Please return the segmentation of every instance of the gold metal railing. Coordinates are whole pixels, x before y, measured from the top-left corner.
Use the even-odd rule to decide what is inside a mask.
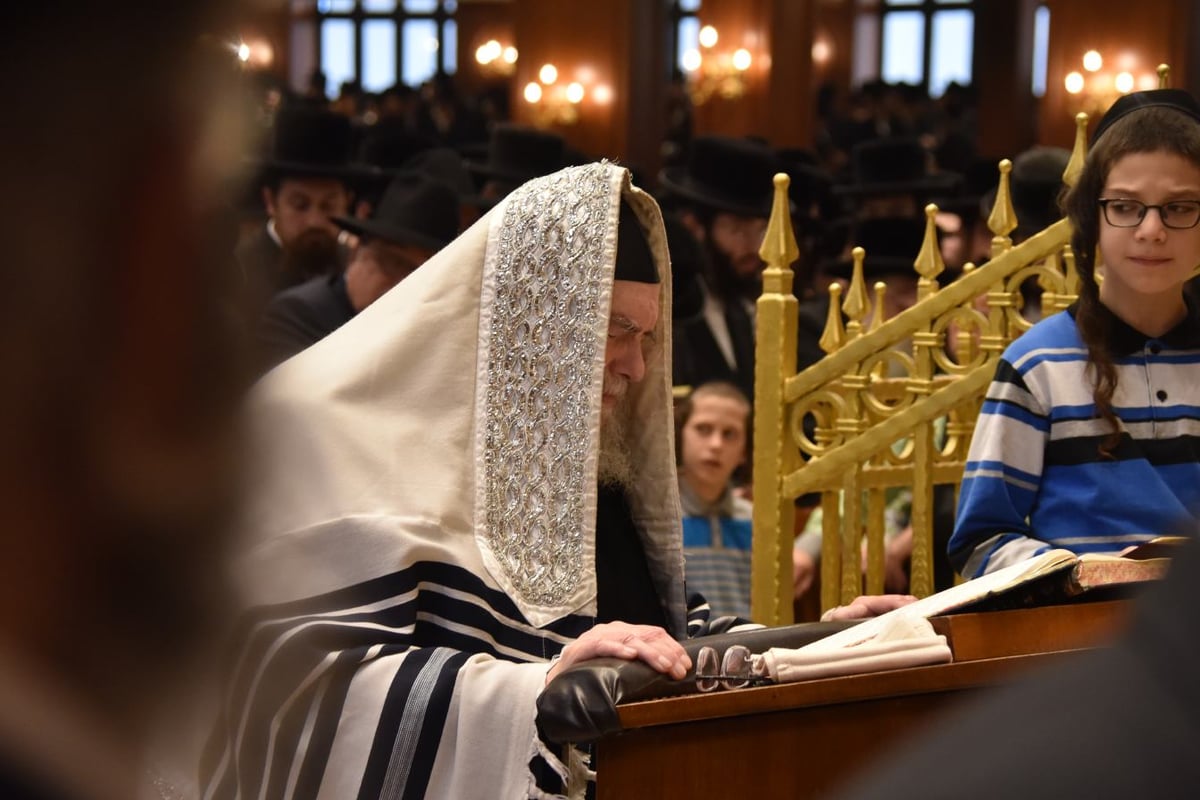
[[[1075,298],[1078,286],[1067,220],[1061,220],[1014,247],[1009,236],[1017,224],[1009,185],[1010,161],[1000,161],[997,199],[987,224],[994,235],[990,260],[978,269],[968,264],[961,277],[943,287],[937,282],[944,268],[937,244],[933,205],[926,207],[926,237],[913,265],[918,277],[918,302],[889,320],[882,319],[885,286],[878,282],[869,293],[862,269],[870,254],[855,247],[852,277],[844,293],[836,284],[830,288],[830,312],[820,343],[827,356],[801,373],[795,371],[798,302],[792,291],[792,265],[798,253],[788,211],[786,175],[776,175],[774,208],[760,254],[767,266],[757,309],[753,494],[752,615],[757,622],[778,625],[792,622],[792,552],[796,498],[815,491],[821,494],[823,537],[821,559],[822,609],[849,602],[864,590],[860,551],[865,537],[867,554],[865,591],[882,593],[884,580],[884,492],[890,488],[911,487],[913,540],[910,581],[911,592],[921,597],[933,593],[932,542],[934,485],[959,485],[976,417],[1002,351],[1032,324],[1022,313],[1021,283],[1034,278],[1041,284],[1043,316],[1065,309]],[[1087,116],[1079,114],[1074,148],[1063,179],[1074,186],[1085,157]],[[936,442],[934,428],[944,423],[944,438]]]

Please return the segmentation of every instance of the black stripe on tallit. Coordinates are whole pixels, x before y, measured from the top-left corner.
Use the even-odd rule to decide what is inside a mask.
[[[420,611],[467,626],[483,630],[490,630],[497,625],[494,615],[484,608],[472,602],[443,594],[435,590],[423,592],[419,599]],[[542,655],[543,648],[552,644],[541,636],[529,631],[509,627],[508,620],[501,620],[502,628],[498,635],[493,634],[498,646],[525,653]],[[560,623],[558,627],[567,629],[564,635],[574,638],[586,630],[585,623],[582,618],[578,618],[569,624]],[[416,640],[418,645],[426,642],[424,621],[419,619]],[[487,652],[497,657],[512,660],[512,657],[498,652],[493,652],[491,647]],[[557,653],[557,645],[554,650],[544,654],[549,657]]]
[[[504,592],[487,586],[482,579],[460,566],[436,561],[419,561],[392,573],[325,593],[287,602],[260,606],[248,612],[245,622],[246,627],[258,622],[285,617],[320,615],[377,603],[413,590],[421,581],[447,586],[478,596],[501,615],[516,620],[523,619],[516,605]]]
[[[284,797],[288,778],[296,759],[302,756],[301,739],[307,719],[314,710],[313,706],[319,692],[324,688],[325,696],[321,698],[321,706],[328,707],[331,696],[338,712],[335,716],[325,715],[323,719],[314,719],[313,734],[322,733],[330,744],[354,672],[366,656],[369,648],[357,648],[339,653],[331,667],[294,700],[292,706],[283,716],[274,721],[278,726],[271,754],[271,771],[268,777],[266,797]],[[294,798],[316,797],[324,765],[319,772],[310,776],[298,775]],[[311,744],[303,752],[304,761],[311,764],[310,756]],[[333,731],[318,727],[322,722],[333,727]]]
[[[555,654],[558,644],[522,630],[514,630],[503,612],[515,612],[515,606],[504,594],[488,588],[474,575],[458,567],[432,562],[421,562],[400,573],[297,602],[276,605],[269,609],[284,614],[337,610],[335,602],[381,603],[393,596],[380,594],[385,590],[409,594],[419,584],[422,589],[407,601],[368,612],[330,616],[310,613],[299,618],[274,621],[264,618],[264,608],[252,615],[260,627],[243,629],[251,635],[244,648],[241,674],[235,676],[225,704],[231,723],[224,734],[233,736],[244,719],[249,719],[236,759],[240,789],[251,796],[257,795],[264,775],[271,720],[288,697],[329,654],[350,651],[365,653],[372,645],[387,643],[389,652],[402,653],[423,646],[451,647],[469,653],[486,653],[517,662],[520,656],[498,652],[491,640],[534,659]],[[322,713],[322,720],[333,719],[334,725],[317,724],[299,786],[318,785],[340,715]],[[317,674],[307,692],[314,694],[320,681],[330,680],[322,704],[341,704],[358,664],[336,680]],[[308,693],[286,717],[280,734],[298,737],[313,695]],[[469,601],[439,593],[434,577],[462,583],[440,584],[463,593],[474,593],[482,602],[501,601],[497,616]],[[586,618],[570,616],[547,627],[569,637],[581,634],[589,624]],[[206,785],[217,779],[226,786],[232,766],[221,776],[214,776],[222,751],[209,749],[203,772]],[[432,614],[451,623],[480,629],[480,636],[450,630],[437,621],[417,618],[419,614]],[[270,788],[286,786],[286,763],[271,764]],[[355,623],[368,622],[393,628],[413,627],[413,633],[356,627]],[[261,667],[265,670],[253,697],[249,696],[252,678]],[[322,669],[327,673],[341,664],[340,660]],[[325,754],[317,759],[318,738]],[[278,745],[272,748],[275,753],[286,752]],[[294,629],[308,625],[301,633]]]
[[[425,708],[425,717],[439,723],[435,725],[423,725],[414,755],[403,799],[420,800],[425,796],[425,792],[438,750],[442,731],[440,722],[446,719],[458,672],[471,656],[466,653],[457,653],[444,665],[437,679],[437,683],[430,702]]]
[[[253,695],[246,698],[242,719],[250,719],[239,747],[240,787],[251,796],[257,796],[261,787],[262,771],[270,754],[268,750],[271,728],[265,721],[274,720],[289,697],[328,656],[344,651],[356,651],[363,654],[375,644],[392,644],[403,650],[409,648],[409,636],[376,629],[362,629],[328,620],[318,620],[314,626],[289,637],[264,665],[247,664],[248,671],[263,666],[264,672]],[[318,682],[321,676],[317,676],[312,682]]]
[[[368,582],[372,586],[357,592],[352,587],[323,595],[326,605],[317,604],[315,598],[271,607],[284,616],[309,612],[298,619],[264,620],[261,610],[254,613],[260,627],[243,629],[251,638],[245,645],[244,670],[235,678],[227,701],[230,708],[246,708],[252,702],[248,695],[255,670],[278,640],[296,627],[315,622],[318,626],[292,638],[272,658],[272,662],[284,662],[291,679],[279,678],[280,682],[293,686],[327,654],[372,643],[404,644],[410,646],[449,646],[515,660],[513,656],[499,654],[491,642],[464,634],[455,634],[447,641],[447,630],[432,622],[417,622],[418,612],[428,612],[454,623],[487,631],[500,646],[528,654],[532,658],[553,656],[558,647],[541,637],[512,627],[524,621],[508,597],[483,585],[477,577],[461,568],[434,562],[419,562],[403,572]],[[428,588],[409,601],[369,612],[326,617],[317,611],[329,614],[366,603],[380,603],[396,595],[379,596],[380,589],[386,587],[403,596],[420,585]],[[586,620],[569,616],[544,629],[573,638],[586,630]],[[414,636],[356,629],[351,624],[363,620],[395,628],[416,625]],[[437,591],[434,584],[474,595],[495,610],[495,615],[473,603],[447,596]],[[333,606],[334,601],[356,601],[354,606]],[[491,604],[499,600],[501,609]]]
[[[319,707],[308,746],[304,753],[296,790],[293,800],[305,800],[316,797],[339,725],[352,678],[358,667],[358,662],[342,664],[341,658],[331,673],[328,688]],[[386,646],[379,652],[379,658],[403,653],[406,648]]]
[[[458,671],[470,656],[465,653],[456,653],[437,667],[429,666],[439,649],[427,648],[410,652],[397,670],[383,705],[358,795],[360,800],[373,800],[385,796],[385,786],[399,737],[403,735],[417,735],[408,764],[396,766],[407,771],[403,798],[424,796],[432,769]],[[428,701],[421,707],[419,717],[409,720],[409,725],[416,721],[416,732],[405,727],[404,715],[414,689],[426,668],[435,668],[439,671],[428,695]]]

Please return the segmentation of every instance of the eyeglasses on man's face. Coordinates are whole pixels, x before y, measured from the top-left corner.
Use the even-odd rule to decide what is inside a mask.
[[[1161,204],[1148,204],[1138,200],[1122,198],[1103,198],[1098,201],[1108,225],[1120,228],[1132,228],[1140,225],[1150,209],[1156,210],[1164,227],[1172,229],[1190,229],[1200,223],[1200,200],[1176,200]]]
[[[720,658],[716,649],[710,646],[701,647],[697,654],[695,675],[696,687],[699,692],[711,692],[720,687],[728,690],[773,683],[772,679],[763,672],[761,666],[754,663],[754,656],[745,645],[734,645],[727,649]]]

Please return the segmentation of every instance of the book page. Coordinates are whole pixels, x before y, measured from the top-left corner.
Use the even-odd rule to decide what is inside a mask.
[[[1024,561],[965,582],[854,626],[809,644],[800,649],[813,653],[855,646],[873,638],[891,623],[891,618],[898,615],[915,615],[927,618],[973,603],[986,597],[1005,592],[1041,577],[1073,567],[1079,561],[1075,554],[1066,550],[1054,549]]]
[[[1179,536],[1159,536],[1139,545],[1124,553],[1123,558],[1136,560],[1162,558],[1171,558],[1178,552],[1178,548],[1189,541],[1189,537]]]

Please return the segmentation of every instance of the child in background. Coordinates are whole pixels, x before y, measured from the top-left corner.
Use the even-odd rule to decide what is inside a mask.
[[[1011,345],[1003,355],[978,420],[965,471],[956,526],[947,551],[958,572],[970,578],[1017,562],[1054,547],[1078,552],[1117,553],[1159,535],[1194,529],[1200,494],[1200,313],[1185,300],[1183,287],[1200,260],[1200,105],[1184,90],[1166,89],[1128,94],[1117,101],[1098,125],[1082,174],[1066,199],[1066,210],[1074,228],[1072,244],[1081,281],[1079,300],[1067,311],[1040,322]],[[1096,282],[1097,262],[1102,263],[1102,282]]]
[[[683,509],[685,579],[689,592],[699,592],[709,601],[712,617],[732,615],[750,619],[750,584],[752,504],[735,492],[734,474],[747,462],[751,406],[743,392],[729,382],[709,382],[699,386],[676,408],[676,441],[680,492]]]

